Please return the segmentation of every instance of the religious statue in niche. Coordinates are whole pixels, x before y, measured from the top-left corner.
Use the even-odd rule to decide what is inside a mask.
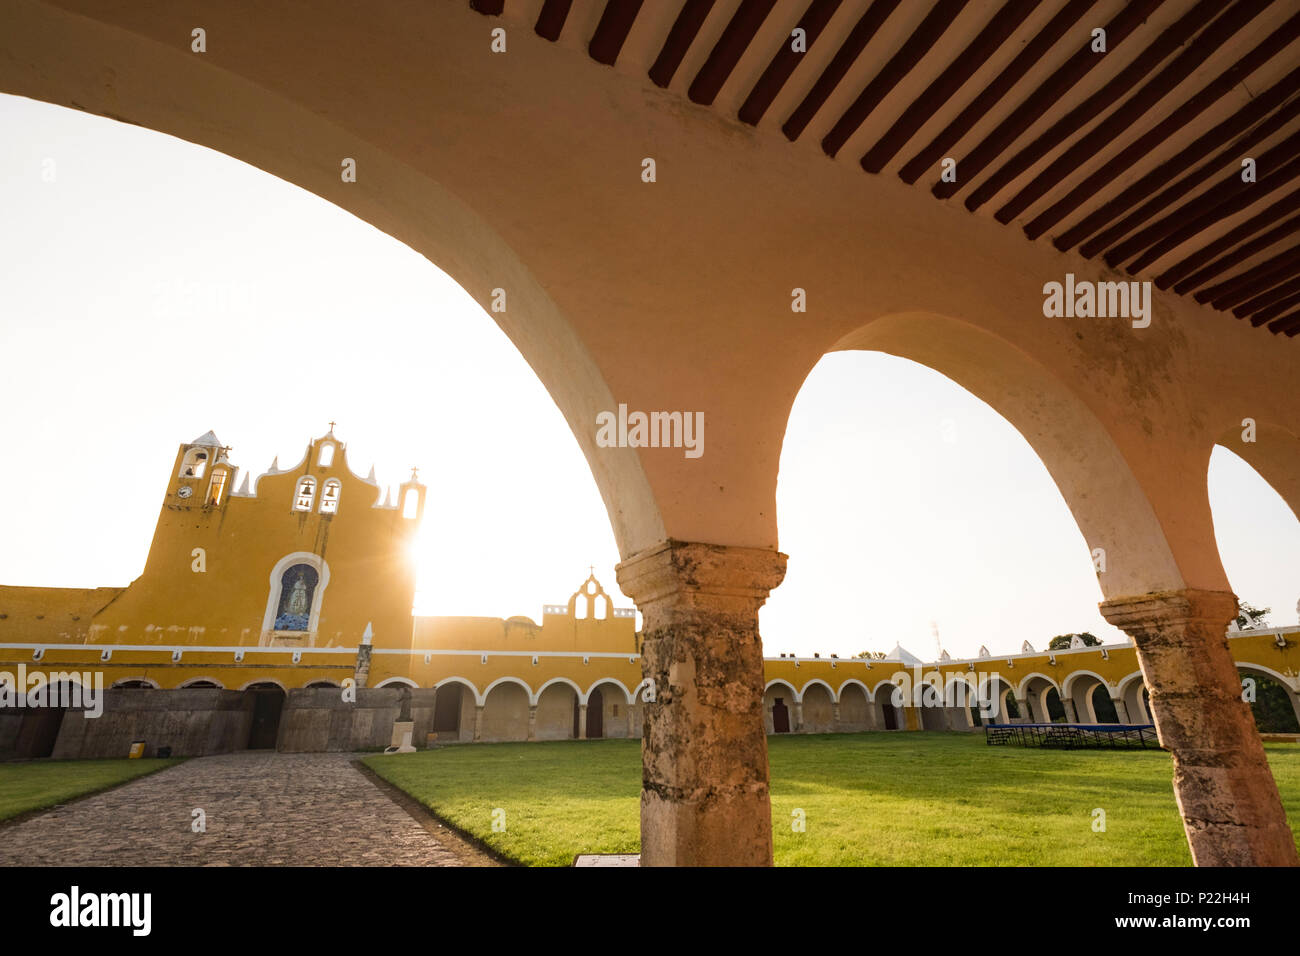
[[[309,565],[299,564],[287,569],[282,578],[280,600],[274,627],[275,631],[308,631],[310,616],[314,594],[319,578],[316,570]]]

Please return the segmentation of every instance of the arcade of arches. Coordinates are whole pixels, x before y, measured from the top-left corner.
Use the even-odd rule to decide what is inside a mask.
[[[1195,863],[1296,865],[1296,850],[1223,634],[1237,607],[1216,548],[1204,480],[1211,448],[1224,442],[1300,511],[1300,400],[1295,383],[1294,251],[1274,248],[1264,158],[1257,192],[1243,192],[1234,148],[1225,148],[1174,191],[1189,205],[1107,224],[1154,196],[1171,175],[1243,136],[1264,149],[1295,130],[1284,75],[1296,62],[1285,4],[1263,5],[1248,25],[1211,20],[1216,4],[1104,1],[1080,23],[1062,1],[1018,20],[976,3],[935,32],[925,4],[882,4],[898,12],[830,15],[803,60],[782,50],[808,5],[716,2],[705,19],[686,15],[695,3],[609,4],[600,17],[555,14],[557,5],[511,0],[286,7],[255,2],[122,4],[91,0],[11,0],[0,12],[0,90],[121,119],[224,151],[327,198],[415,248],[461,283],[507,332],[563,411],[596,477],[622,556],[618,582],[642,612],[641,676],[657,690],[644,718],[643,864],[770,864],[772,855],[759,607],[784,576],[774,497],[783,431],[796,392],[819,358],[831,350],[874,349],[916,360],[950,377],[1009,419],[1042,458],[1104,569],[1098,575],[1104,617],[1131,636],[1161,739],[1172,755],[1179,806]],[[604,447],[596,441],[597,416],[620,406],[702,414],[709,440],[698,458],[673,447]],[[1044,315],[1044,285],[1070,278],[1104,282],[1123,269],[1152,288],[1148,320]],[[870,699],[800,686],[800,699],[781,699],[782,722],[891,721]],[[970,55],[976,36],[1027,49],[1015,84]],[[1053,689],[1064,711],[1090,706],[1087,688],[1031,682],[1011,688],[1040,717]],[[563,693],[500,689],[500,713],[571,712]],[[1097,59],[1073,51],[1094,15],[1113,26],[1111,51]],[[1194,71],[1171,52],[1195,36],[1207,59]],[[1152,70],[1157,78],[1121,105],[1117,97]],[[958,180],[939,181],[941,158],[955,154]],[[1151,127],[1149,91],[1160,91],[1162,126]],[[1239,84],[1238,60],[1265,95]],[[190,46],[200,24],[209,40],[204,53]],[[507,33],[506,53],[493,50],[496,28]]]

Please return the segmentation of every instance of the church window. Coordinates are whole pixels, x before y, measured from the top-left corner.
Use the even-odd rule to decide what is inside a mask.
[[[329,479],[323,484],[320,508],[321,514],[333,514],[337,512],[341,490],[341,482],[336,479]]]
[[[274,623],[274,631],[309,631],[309,624],[315,593],[320,577],[316,569],[307,564],[295,564],[287,569],[281,577],[279,602]]]
[[[332,465],[335,451],[335,446],[331,443],[326,443],[321,446],[317,464],[321,467],[329,467]]]
[[[224,490],[227,482],[229,473],[223,469],[214,471],[209,487],[207,500],[207,504],[212,505],[220,505],[223,499]]]
[[[308,476],[300,479],[297,485],[295,496],[294,510],[301,511],[310,511],[313,505],[316,485],[314,478]]]
[[[412,519],[417,517],[419,505],[419,495],[417,490],[412,488],[407,490],[404,497],[403,512],[403,517],[407,519]]]

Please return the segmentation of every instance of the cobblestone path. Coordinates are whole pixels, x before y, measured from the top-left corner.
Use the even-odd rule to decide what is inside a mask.
[[[191,759],[182,764],[0,828],[0,865],[132,866],[141,865],[383,865],[450,866],[491,862],[451,834],[440,840],[435,822],[420,823],[352,764],[351,754],[286,754],[256,751]],[[192,832],[195,808],[206,814],[206,833]]]

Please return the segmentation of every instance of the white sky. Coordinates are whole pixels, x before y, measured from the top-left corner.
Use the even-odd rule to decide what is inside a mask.
[[[141,572],[177,446],[212,428],[242,467],[261,473],[276,455],[288,467],[333,418],[354,471],[396,485],[415,463],[430,489],[419,559],[418,613],[540,617],[541,604],[566,601],[593,565],[608,591],[617,595],[614,539],[593,479],[562,415],[508,339],[456,284],[415,252],[320,198],[224,155],[149,131],[15,97],[0,98],[0,584],[70,586],[124,585]],[[934,629],[954,657],[1017,652],[1025,639],[1040,648],[1057,633],[1088,629],[1108,640],[1121,638],[1096,612],[1100,594],[1084,540],[1043,465],[1017,431],[987,406],[932,370],[880,353],[849,353],[825,357],[797,398],[783,451],[777,504],[788,575],[761,614],[765,651],[848,655],[902,644],[928,660],[935,655]],[[1294,623],[1300,590],[1300,525],[1278,496],[1241,460],[1219,448],[1210,467],[1210,493],[1224,565],[1239,596],[1272,609],[1273,625]]]

